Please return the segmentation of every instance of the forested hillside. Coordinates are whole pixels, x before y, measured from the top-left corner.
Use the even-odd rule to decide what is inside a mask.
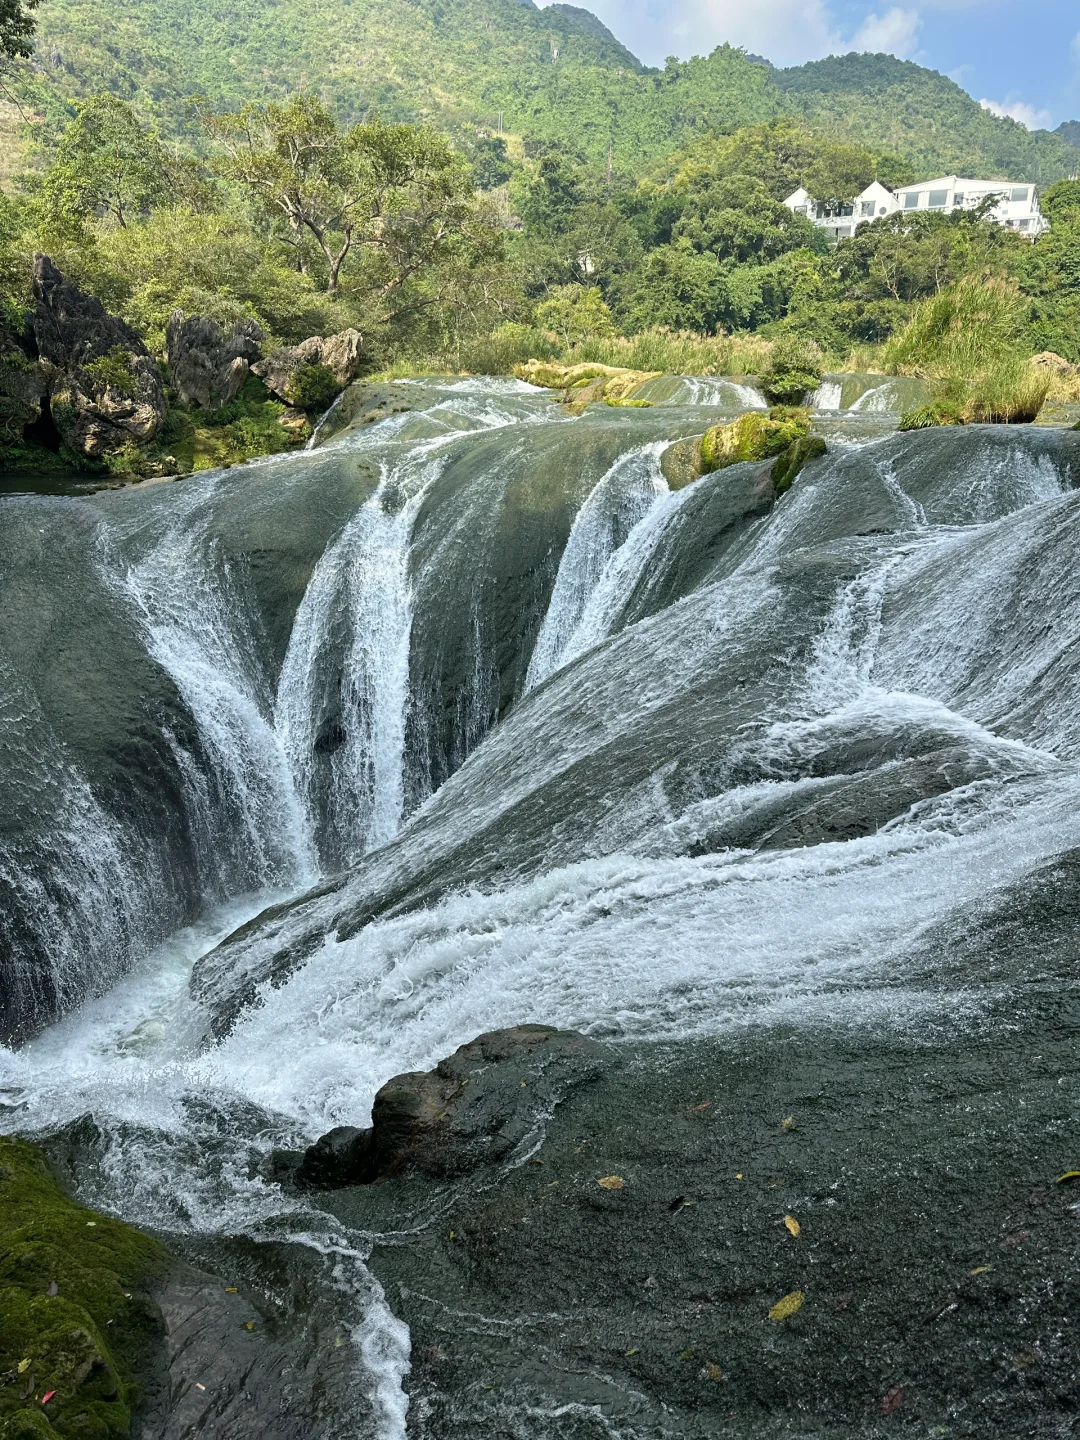
[[[725,131],[785,114],[797,113],[876,149],[904,155],[922,173],[955,171],[1049,181],[1080,170],[1080,157],[1067,136],[1036,132],[989,114],[953,82],[935,72],[885,56],[851,56],[779,71],[725,45],[708,56],[648,72],[590,12],[565,4],[539,10],[525,0],[306,0],[230,0],[44,0],[39,15],[38,105],[54,93],[73,100],[105,89],[137,103],[177,130],[190,123],[190,97],[204,94],[213,109],[234,108],[249,100],[279,99],[298,88],[315,88],[347,123],[376,111],[389,120],[426,120],[449,131],[461,124],[498,124],[528,140],[553,140],[591,160],[636,170],[705,131]],[[28,97],[29,71],[21,80]]]

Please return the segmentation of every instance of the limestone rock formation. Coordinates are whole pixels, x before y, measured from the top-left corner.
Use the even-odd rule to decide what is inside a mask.
[[[247,320],[235,323],[227,334],[215,320],[199,315],[186,316],[178,309],[171,315],[166,334],[166,357],[181,404],[187,407],[197,406],[207,410],[214,410],[232,402],[239,393],[248,377],[251,367],[259,358],[266,334],[256,322]]]
[[[324,408],[334,396],[355,379],[362,357],[363,338],[354,328],[330,337],[312,337],[293,347],[282,347],[252,368],[274,394],[291,405],[303,408]]]
[[[602,1045],[577,1033],[544,1026],[524,1025],[482,1035],[439,1063],[433,1071],[401,1074],[386,1083],[374,1098],[371,1130],[340,1127],[324,1136],[307,1151],[295,1177],[302,1184],[329,1188],[366,1183],[411,1171],[434,1177],[452,1176],[510,1158],[570,1089],[598,1077],[607,1060]]]
[[[65,278],[50,257],[38,254],[33,265],[33,284],[36,306],[30,322],[38,354],[48,369],[51,415],[63,442],[73,451],[92,460],[149,443],[157,433],[167,416],[167,404],[157,365],[138,334],[121,318],[109,315],[96,297],[87,295]]]

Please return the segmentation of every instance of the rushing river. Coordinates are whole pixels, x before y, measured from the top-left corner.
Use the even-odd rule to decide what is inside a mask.
[[[520,382],[414,382],[415,407],[366,428],[346,429],[311,451],[184,480],[79,498],[19,495],[0,498],[0,986],[0,1118],[4,1129],[45,1136],[92,1114],[96,1133],[82,1198],[177,1240],[235,1236],[303,1253],[319,1277],[320,1304],[355,1346],[354,1384],[323,1433],[404,1437],[411,1339],[364,1262],[374,1241],[259,1177],[272,1147],[303,1145],[336,1123],[364,1124],[376,1089],[393,1073],[426,1067],[480,1031],[530,1020],[573,1027],[618,1043],[721,1035],[731,1027],[836,1019],[896,1023],[969,1003],[907,963],[920,934],[1080,843],[1080,435],[1027,427],[894,434],[886,390],[818,395],[830,449],[776,502],[763,467],[740,466],[672,491],[661,463],[665,448],[757,400],[746,388],[716,381],[666,382],[652,409],[594,408],[578,419]]]

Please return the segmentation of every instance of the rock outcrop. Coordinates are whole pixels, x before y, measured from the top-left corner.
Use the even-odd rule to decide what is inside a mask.
[[[336,1128],[308,1149],[295,1175],[299,1184],[328,1188],[367,1183],[411,1171],[437,1178],[453,1176],[508,1159],[530,1136],[569,1090],[601,1075],[606,1057],[602,1045],[577,1033],[543,1026],[525,1025],[482,1035],[439,1063],[433,1071],[402,1074],[387,1082],[374,1099],[371,1129]]]
[[[178,310],[173,312],[167,328],[165,356],[182,406],[214,410],[233,402],[250,374],[252,364],[258,361],[266,334],[253,320],[237,321],[226,334],[214,319],[198,315],[186,316]]]
[[[97,298],[86,294],[66,279],[49,257],[39,254],[34,260],[33,283],[36,306],[30,322],[37,351],[47,370],[51,414],[62,441],[75,453],[94,460],[151,442],[167,416],[167,404],[157,365],[138,334],[122,319],[108,314]]]
[[[732,423],[713,427],[703,437],[700,445],[701,473],[706,474],[737,463],[758,462],[776,457],[809,434],[810,420],[809,411],[786,407],[775,407],[769,412],[752,411],[745,413]]]
[[[648,406],[651,402],[635,399],[636,392],[649,381],[659,378],[661,372],[645,372],[593,363],[584,363],[568,366],[550,362],[533,360],[515,367],[515,376],[539,387],[563,391],[562,400],[575,413],[580,413],[588,404],[602,402],[615,406]]]
[[[251,368],[274,394],[291,405],[306,409],[323,408],[355,378],[361,362],[363,343],[361,334],[353,328],[330,337],[312,337],[295,346],[280,348]]]

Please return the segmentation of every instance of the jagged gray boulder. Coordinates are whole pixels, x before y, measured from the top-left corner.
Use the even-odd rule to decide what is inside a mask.
[[[236,322],[226,334],[214,319],[198,315],[186,316],[178,309],[171,315],[166,334],[166,359],[182,406],[214,410],[232,402],[239,393],[248,377],[252,364],[258,360],[266,337],[261,327],[252,319]]]
[[[122,319],[108,314],[99,300],[66,279],[49,256],[37,254],[33,265],[33,286],[36,304],[30,323],[38,353],[46,369],[52,418],[63,442],[74,452],[94,460],[151,442],[167,416],[167,404],[158,366],[138,334]]]
[[[324,366],[333,376],[338,390],[342,390],[355,379],[362,357],[363,340],[361,334],[353,328],[330,337],[312,337],[295,346],[280,348],[252,368],[274,394],[291,405],[306,406],[308,399],[304,386],[304,376],[310,374],[313,366]]]

